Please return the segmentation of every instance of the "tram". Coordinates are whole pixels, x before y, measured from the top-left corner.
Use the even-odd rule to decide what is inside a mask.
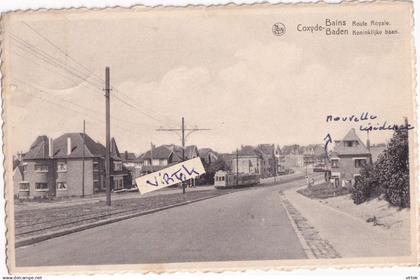
[[[260,176],[257,174],[239,173],[239,174],[223,171],[217,171],[215,174],[214,181],[214,185],[216,189],[227,188],[243,187],[252,186],[260,183]]]

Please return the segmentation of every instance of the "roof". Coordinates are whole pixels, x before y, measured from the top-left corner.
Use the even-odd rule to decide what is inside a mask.
[[[368,150],[363,142],[358,136],[356,133],[354,128],[352,128],[345,136],[342,141],[336,143],[333,151],[339,155],[365,155],[370,154],[369,150]],[[350,141],[354,141],[358,142],[358,145],[353,145],[355,146],[349,147],[344,145],[344,143]]]
[[[84,142],[84,157],[88,158],[97,157],[104,157],[106,149],[103,145],[98,142],[95,142],[91,137],[86,134],[80,133],[66,133],[53,140],[53,158],[79,158],[83,157],[83,140]],[[49,142],[48,137],[44,135],[45,136],[39,136],[31,146],[30,150],[25,154],[24,158],[25,160],[34,159],[49,159]],[[71,144],[71,152],[68,156],[67,151],[67,143],[69,137]],[[114,154],[111,154],[112,158],[117,159],[115,152]],[[116,144],[114,139],[114,144],[117,152]]]
[[[30,145],[30,150],[27,152],[23,158],[24,159],[46,158],[48,157],[49,146],[48,141],[48,137],[45,135],[41,135],[43,136],[38,136],[31,146]]]
[[[130,152],[126,151],[124,153],[120,154],[121,159],[125,161],[135,161],[137,159],[135,153]]]
[[[216,154],[216,152],[215,152],[210,148],[200,148],[198,151],[200,157],[206,157],[209,153],[213,153]]]
[[[153,151],[149,150],[140,157],[144,160],[145,159],[152,159],[150,158],[157,159],[169,159],[169,158],[173,152],[165,145],[161,145],[163,146],[160,146],[153,148]]]
[[[198,151],[197,146],[193,145],[190,145],[185,147],[184,154],[185,159],[191,159],[199,155]],[[183,153],[182,152],[182,147],[177,145],[172,144],[170,145],[164,145],[171,151],[173,151],[176,156],[181,160],[182,158]]]
[[[116,143],[115,138],[112,138],[111,141],[110,149],[111,157],[114,159],[119,159],[120,161],[121,157],[119,151],[119,150]]]
[[[255,156],[260,157],[262,154],[260,150],[252,146],[248,145],[244,146],[243,145],[239,151],[238,150],[238,155],[241,156]]]

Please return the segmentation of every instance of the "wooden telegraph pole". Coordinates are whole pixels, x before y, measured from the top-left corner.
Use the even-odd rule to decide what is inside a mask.
[[[85,120],[83,120],[83,133],[82,137],[83,141],[82,147],[83,145],[82,152],[82,197],[86,196],[85,195]]]
[[[106,196],[106,205],[111,206],[111,197],[110,174],[110,121],[110,71],[109,67],[105,67],[105,94],[106,116],[106,145],[105,166],[105,170],[106,176],[105,175]]]
[[[239,164],[238,166],[239,162],[239,151],[240,150],[236,149],[236,186],[238,186],[239,180]]]

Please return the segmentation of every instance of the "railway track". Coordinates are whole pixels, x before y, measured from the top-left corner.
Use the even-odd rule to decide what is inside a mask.
[[[154,197],[143,197],[118,200],[113,204],[112,208],[98,203],[93,203],[63,207],[49,208],[38,210],[22,210],[15,214],[15,236],[17,240],[39,235],[45,233],[95,222],[112,218],[124,216],[171,205],[210,196],[219,196],[238,191],[243,191],[252,188],[270,186],[277,184],[282,184],[302,179],[306,176],[297,173],[296,176],[284,177],[285,178],[278,177],[276,182],[264,182],[255,187],[238,188],[218,190],[216,189],[186,193],[186,195],[176,194],[163,195]]]

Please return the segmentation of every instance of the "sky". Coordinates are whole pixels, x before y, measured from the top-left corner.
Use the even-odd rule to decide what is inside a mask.
[[[352,126],[358,129],[359,123],[340,122],[326,123],[326,116],[349,116],[368,112],[377,116],[377,122],[402,123],[405,116],[413,123],[414,100],[411,61],[411,49],[407,18],[400,17],[398,12],[390,12],[387,18],[400,33],[392,37],[328,37],[323,34],[300,33],[296,29],[297,24],[322,24],[326,17],[334,16],[349,20],[354,19],[348,7],[333,15],[331,9],[314,9],[302,15],[292,5],[268,9],[262,6],[256,10],[249,7],[222,8],[158,9],[111,10],[91,12],[80,10],[69,12],[20,13],[12,14],[5,20],[6,40],[5,118],[11,152],[27,151],[38,135],[57,137],[66,132],[82,132],[83,120],[86,120],[86,133],[99,142],[105,143],[105,127],[104,68],[109,65],[111,72],[111,134],[116,140],[120,150],[141,153],[149,149],[150,144],[181,144],[180,134],[155,130],[161,128],[179,128],[183,116],[187,128],[207,128],[212,130],[194,132],[186,138],[186,144],[212,148],[220,152],[230,152],[242,145],[249,144],[272,143],[281,145],[322,143],[328,132],[334,140],[340,140]],[[382,131],[369,134],[372,143],[386,142],[392,134]],[[288,31],[282,36],[273,36],[272,24],[280,21],[286,25]],[[359,11],[359,20],[375,17],[367,8]],[[358,131],[358,135],[365,141],[366,134]]]

